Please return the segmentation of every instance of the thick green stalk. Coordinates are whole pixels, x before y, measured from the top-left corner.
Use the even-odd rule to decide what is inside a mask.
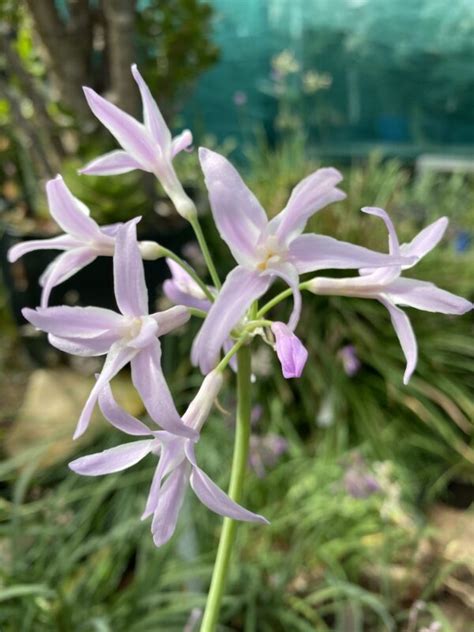
[[[251,376],[250,347],[246,345],[237,351],[238,366],[237,381],[237,410],[236,431],[231,475],[228,493],[231,499],[240,503],[248,457],[250,430],[251,396],[250,398]],[[200,630],[204,632],[214,632],[217,623],[234,540],[237,522],[229,518],[224,518],[216,559],[204,614]]]
[[[213,282],[216,288],[220,289],[221,285],[219,277],[213,261],[197,215],[189,219],[189,221],[194,231],[203,255],[210,274]]]

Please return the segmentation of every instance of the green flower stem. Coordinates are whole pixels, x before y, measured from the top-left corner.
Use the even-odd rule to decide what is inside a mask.
[[[248,457],[250,430],[251,398],[250,394],[251,380],[251,357],[249,345],[238,348],[237,356],[238,362],[237,385],[237,410],[235,442],[230,482],[228,494],[235,502],[240,502]],[[204,614],[200,630],[202,632],[214,632],[217,624],[234,540],[237,522],[229,518],[224,518],[216,559]]]
[[[277,295],[267,303],[257,312],[256,317],[257,319],[261,318],[269,311],[275,306],[285,299],[292,295],[292,289],[288,288]],[[304,290],[308,289],[308,281],[299,284],[299,289]]]
[[[188,307],[188,310],[190,314],[196,317],[203,319],[205,319],[207,315],[207,312],[204,311],[197,308]]]
[[[167,257],[173,260],[189,274],[192,278],[199,286],[204,293],[207,298],[212,302],[216,299],[211,292],[208,287],[200,278],[193,268],[184,260],[177,255],[172,251],[160,245],[159,244],[160,252],[160,256]]]
[[[194,231],[203,255],[210,274],[214,285],[218,289],[220,289],[221,285],[219,277],[213,261],[197,215],[196,215],[189,219],[189,221]]]

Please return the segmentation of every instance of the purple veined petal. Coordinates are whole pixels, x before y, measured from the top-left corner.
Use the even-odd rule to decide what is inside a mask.
[[[391,321],[398,338],[407,362],[403,380],[405,386],[409,381],[416,367],[418,355],[417,341],[410,321],[408,317],[402,310],[397,307],[388,299],[382,295],[378,300],[386,307],[390,314]]]
[[[93,113],[112,134],[127,153],[140,163],[142,169],[152,172],[154,168],[158,152],[158,148],[155,142],[150,136],[144,125],[135,120],[134,118],[103,98],[90,88],[84,86],[84,92],[88,103]]]
[[[292,263],[285,262],[281,262],[268,266],[268,272],[277,276],[284,280],[291,289],[293,293],[294,303],[293,309],[288,324],[291,330],[295,329],[299,321],[302,307],[302,299],[299,287],[299,277],[297,269]]]
[[[142,101],[144,123],[146,128],[150,135],[162,149],[167,149],[171,144],[171,134],[155,100],[152,95],[148,86],[142,77],[136,65],[134,63],[131,68],[132,74],[139,88]]]
[[[163,292],[168,299],[170,301],[175,304],[192,308],[199,309],[206,312],[209,310],[211,304],[208,299],[201,299],[195,298],[191,295],[184,292],[176,282],[172,279],[166,279],[163,284]]]
[[[106,384],[99,394],[98,402],[102,413],[107,420],[115,427],[125,433],[134,436],[146,436],[151,434],[150,430],[147,426],[118,405],[113,395],[110,384]]]
[[[187,323],[190,318],[189,310],[184,305],[178,305],[165,310],[150,315],[158,325],[158,335],[160,336],[165,335]]]
[[[426,311],[447,314],[461,315],[473,309],[473,304],[469,301],[461,297],[444,290],[431,283],[409,278],[400,278],[388,285],[384,290],[397,305],[407,306]]]
[[[325,235],[305,234],[294,239],[289,247],[289,253],[292,261],[300,274],[325,269],[349,269],[367,267],[398,267],[403,264],[412,262],[414,258],[399,256],[394,256],[381,253],[356,245],[341,241]]]
[[[79,173],[83,175],[90,175],[103,176],[123,174],[138,169],[142,169],[142,165],[129,154],[125,151],[121,150],[114,150],[99,157],[89,162],[86,166],[79,170]]]
[[[41,299],[41,307],[47,308],[51,292],[54,288],[73,276],[79,271],[94,261],[97,257],[97,252],[86,245],[85,247],[77,248],[64,252],[54,259],[49,265],[40,277],[39,282],[43,289]]]
[[[247,187],[236,170],[227,159],[215,152],[201,147],[199,151],[199,157],[209,195],[210,203],[214,219],[220,234],[229,247],[236,261],[241,264],[251,263],[257,259],[255,251],[257,243],[268,223],[265,212],[254,195]]]
[[[83,338],[92,338],[107,332],[116,332],[123,322],[123,317],[112,310],[96,307],[60,306],[55,307],[31,309],[26,307],[22,311],[23,317],[40,330],[62,337]]]
[[[276,230],[276,236],[284,243],[289,244],[294,237],[302,232],[309,218],[315,213],[330,204],[345,199],[346,194],[335,186],[343,179],[341,173],[331,167],[318,170],[301,181],[294,189],[284,210],[272,220],[271,227]]]
[[[161,346],[157,338],[150,346],[140,351],[133,359],[131,363],[132,375],[132,382],[139,393],[148,412],[152,419],[164,429],[171,433],[193,439],[197,438],[196,432],[184,425],[180,416],[177,411],[161,368]]]
[[[378,217],[383,220],[386,226],[388,232],[389,240],[389,253],[395,255],[400,255],[400,247],[398,239],[397,234],[392,221],[390,217],[387,212],[383,209],[376,207],[363,207],[361,210],[362,212]]]
[[[411,242],[402,245],[401,248],[403,254],[416,256],[421,259],[423,257],[429,252],[438,244],[444,235],[448,225],[449,221],[447,217],[441,217],[433,223],[428,226],[415,236]]]
[[[84,406],[77,424],[73,439],[76,439],[84,433],[89,424],[92,413],[101,391],[122,368],[132,360],[137,351],[129,347],[124,346],[120,340],[112,346],[107,356],[101,372]]]
[[[291,378],[300,377],[302,373],[308,357],[308,352],[300,340],[287,325],[281,322],[273,322],[271,329],[275,337],[275,344],[276,352],[281,364],[283,375],[286,379]]]
[[[192,145],[193,139],[192,134],[190,130],[186,129],[177,136],[173,138],[172,142],[171,151],[172,159],[179,153],[184,150],[186,150]]]
[[[267,291],[272,281],[272,276],[265,276],[258,272],[238,266],[229,273],[193,344],[191,357],[194,365],[198,365],[205,375],[214,368],[217,362],[221,348],[233,328],[244,315],[250,305]]]
[[[139,462],[151,451],[153,440],[139,440],[114,447],[101,452],[79,458],[69,463],[69,468],[76,473],[85,476],[98,476],[117,472],[125,470]]]
[[[115,238],[118,231],[121,226],[123,226],[123,222],[117,222],[115,223],[101,226],[100,228],[102,233],[106,236]]]
[[[170,474],[159,492],[151,528],[155,545],[158,547],[168,542],[175,532],[178,517],[183,501],[189,478],[189,472],[190,468],[187,463],[184,463]]]
[[[119,337],[116,333],[107,332],[107,333],[85,339],[86,338],[77,338],[71,337],[65,338],[52,334],[48,334],[48,339],[51,345],[64,352],[73,355],[85,357],[93,357],[105,355],[113,344],[118,341]]]
[[[116,245],[114,257],[114,286],[117,303],[121,312],[128,316],[137,316],[148,315],[148,293],[145,278],[143,264],[136,237],[136,225],[140,218],[135,218],[118,229],[116,236]]]
[[[13,246],[8,250],[7,257],[8,261],[12,263],[16,261],[25,254],[39,250],[48,250],[52,249],[65,250],[76,248],[83,245],[83,242],[68,235],[61,235],[52,238],[37,240],[32,240],[24,241]]]
[[[46,183],[46,191],[50,213],[53,218],[64,231],[79,240],[89,242],[101,237],[101,233],[99,227],[95,221],[89,217],[89,210],[82,202],[73,196],[60,175]]]
[[[194,492],[201,502],[212,511],[218,514],[235,520],[260,523],[261,524],[269,524],[267,519],[246,509],[234,501],[230,499],[228,495],[215,484],[205,472],[198,467],[194,465],[190,478],[190,483]]]
[[[185,458],[183,444],[187,440],[175,437],[167,441],[162,443],[162,450],[159,462],[154,475],[147,500],[146,506],[143,514],[140,519],[144,520],[156,511],[159,499],[159,495],[163,479],[174,470],[183,462]],[[156,435],[168,435],[169,433],[161,432]]]

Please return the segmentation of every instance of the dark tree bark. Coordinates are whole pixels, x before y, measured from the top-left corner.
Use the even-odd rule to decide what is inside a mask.
[[[74,0],[71,4],[71,19],[68,26],[62,21],[57,11],[54,0],[25,0],[48,58],[48,62],[58,85],[61,98],[66,105],[83,120],[87,120],[92,117],[82,92],[82,86],[89,83],[90,40],[90,17],[87,17],[88,11],[88,3],[82,0]]]
[[[131,65],[136,61],[135,50],[135,0],[103,0],[102,5],[106,24],[112,97],[116,104],[132,115],[137,115],[139,110],[139,99],[137,91],[133,85],[130,70]]]

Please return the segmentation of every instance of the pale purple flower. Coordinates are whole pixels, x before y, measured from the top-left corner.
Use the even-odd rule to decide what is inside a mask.
[[[243,91],[239,90],[234,93],[233,97],[233,101],[236,106],[239,107],[246,105],[248,99],[247,98],[247,94]]]
[[[381,218],[385,222],[389,237],[389,252],[395,256],[417,257],[415,262],[400,266],[375,269],[362,269],[358,277],[338,279],[319,277],[312,280],[310,290],[317,294],[349,296],[379,300],[388,310],[407,362],[403,382],[407,384],[416,366],[417,360],[417,342],[408,316],[398,306],[407,306],[430,312],[459,315],[470,311],[473,306],[471,302],[439,288],[432,283],[410,278],[402,278],[401,274],[403,270],[411,267],[435,247],[443,236],[448,224],[448,218],[442,217],[424,229],[409,243],[400,245],[392,222],[383,208],[365,207],[362,211]]]
[[[8,261],[13,262],[27,253],[39,250],[57,249],[65,252],[54,259],[41,276],[40,283],[43,288],[41,306],[46,308],[52,289],[66,280],[93,261],[100,255],[114,255],[114,236],[119,225],[113,225],[101,227],[90,217],[90,211],[80,200],[73,196],[60,175],[47,182],[46,190],[50,214],[65,233],[48,239],[26,241],[12,247],[8,252]]]
[[[137,218],[118,228],[116,235],[116,247],[114,257],[114,286],[116,299],[120,313],[108,309],[93,307],[77,307],[64,306],[23,310],[24,317],[37,328],[47,332],[50,343],[62,351],[78,356],[95,356],[106,355],[105,363],[80,415],[74,438],[78,437],[86,430],[100,392],[125,365],[131,364],[132,380],[149,413],[165,430],[187,436],[193,435],[192,430],[184,426],[176,409],[161,369],[161,348],[159,337],[189,321],[189,310],[183,306],[177,306],[165,311],[149,314],[148,297],[143,266],[136,238]]]
[[[361,467],[354,465],[347,470],[344,476],[344,486],[347,493],[354,498],[361,499],[367,498],[381,490],[380,485],[373,475]]]
[[[266,468],[275,466],[282,455],[288,451],[288,441],[283,437],[274,433],[269,433],[263,436],[255,435],[251,435],[250,439],[249,460],[249,464],[259,478],[263,478],[266,474]]]
[[[131,116],[99,95],[92,88],[84,87],[85,96],[93,113],[112,134],[123,149],[112,151],[94,160],[79,171],[83,174],[103,176],[121,174],[137,169],[152,173],[157,177],[179,213],[184,217],[188,218],[195,214],[195,206],[185,192],[175,172],[172,161],[177,154],[192,145],[192,135],[189,130],[185,130],[173,139],[167,125],[147,85],[138,71],[137,66],[133,64],[132,73],[140,91],[143,108],[143,123],[139,122]]]
[[[357,374],[361,367],[361,362],[357,354],[356,348],[351,344],[343,346],[339,351],[338,354],[342,362],[343,367],[346,374],[350,377],[352,377]]]
[[[192,359],[205,374],[215,366],[220,348],[232,329],[242,318],[252,303],[265,293],[277,277],[281,278],[293,289],[295,304],[288,326],[293,330],[298,322],[301,308],[301,295],[298,287],[300,274],[328,268],[359,268],[363,266],[383,266],[401,264],[405,259],[379,253],[323,235],[309,234],[301,235],[307,221],[313,214],[329,204],[343,199],[346,195],[336,187],[343,177],[333,168],[320,169],[308,176],[295,187],[284,210],[270,221],[258,201],[226,158],[205,148],[200,148],[199,155],[207,186],[214,219],[221,236],[228,245],[238,264],[229,274],[193,345]]]
[[[283,376],[288,379],[291,378],[300,377],[302,373],[308,357],[308,352],[300,340],[287,325],[281,322],[275,322],[271,325],[271,329],[275,337],[275,347],[277,355],[281,364]]]
[[[194,451],[194,439],[188,439],[163,431],[152,431],[143,423],[120,408],[113,398],[110,387],[106,385],[101,391],[99,398],[99,404],[104,415],[111,424],[129,435],[149,437],[117,446],[99,453],[80,458],[70,463],[69,467],[78,474],[89,476],[97,476],[124,470],[136,464],[149,454],[160,455],[159,462],[154,475],[142,520],[153,515],[151,529],[155,545],[160,546],[166,543],[172,536],[175,530],[179,513],[188,483],[201,502],[214,512],[233,519],[268,524],[264,517],[249,511],[233,501],[219,488],[197,464]],[[222,373],[212,372],[204,380],[199,391],[182,418],[182,424],[198,433],[209,414],[210,410],[222,384]]]

